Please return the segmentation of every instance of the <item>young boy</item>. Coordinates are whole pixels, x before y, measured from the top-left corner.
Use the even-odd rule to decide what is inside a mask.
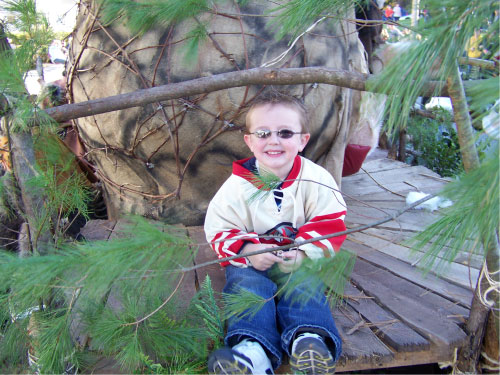
[[[256,251],[301,241],[345,230],[343,219],[346,213],[345,206],[334,179],[325,169],[298,155],[305,147],[310,137],[307,128],[306,110],[302,103],[295,98],[276,93],[256,99],[246,116],[247,133],[243,139],[255,157],[233,162],[233,173],[218,191],[209,205],[205,221],[205,231],[207,239],[220,259],[238,254],[249,254]],[[333,373],[341,350],[341,341],[322,289],[310,286],[319,284],[301,282],[290,294],[276,294],[283,282],[277,275],[275,264],[285,273],[297,268],[306,256],[313,259],[332,256],[340,247],[346,236],[340,236],[303,245],[280,255],[268,252],[223,262],[226,272],[225,293],[238,293],[242,288],[268,300],[257,313],[230,318],[224,344],[228,346],[211,353],[207,367],[210,373],[235,374],[270,374],[280,365],[283,351],[289,355],[292,369],[304,373]],[[257,190],[254,175],[272,173],[283,182],[271,193],[256,199],[250,199]],[[304,292],[309,298],[306,303],[297,302]],[[286,273],[287,281],[295,276]]]

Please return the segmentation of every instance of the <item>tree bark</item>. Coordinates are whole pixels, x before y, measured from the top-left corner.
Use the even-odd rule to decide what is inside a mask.
[[[479,157],[475,146],[471,119],[469,113],[464,89],[460,75],[458,65],[456,65],[447,80],[447,84],[448,90],[452,104],[455,122],[457,126],[457,130],[459,143],[465,171],[468,172],[473,170],[479,167]]]
[[[11,157],[13,169],[20,190],[24,213],[29,225],[29,234],[33,252],[43,255],[47,253],[52,237],[50,230],[50,222],[46,222],[41,214],[44,210],[44,199],[41,192],[28,187],[28,181],[37,175],[34,168],[36,162],[33,144],[33,140],[31,134],[24,132],[15,133],[9,134],[9,141],[11,149]]]
[[[488,281],[484,278],[480,277],[477,284],[472,303],[469,318],[466,326],[467,340],[464,346],[459,352],[457,367],[459,371],[471,373],[478,372],[478,364],[482,345],[485,334],[490,308],[484,305],[480,297],[481,290],[484,291],[489,287]],[[471,119],[468,110],[464,89],[457,63],[447,80],[448,91],[452,102],[455,124],[456,122],[459,143],[465,171],[469,172],[479,167],[479,159],[474,141]],[[500,250],[497,233],[491,235],[491,240],[482,239],[486,256],[485,261],[488,271],[493,273],[493,277],[498,280],[498,273],[494,273],[499,269]],[[495,307],[499,308],[499,302],[497,299]]]
[[[315,67],[307,67],[305,68],[286,68],[282,69],[260,68],[224,73],[210,76],[136,91],[118,95],[50,108],[45,110],[48,115],[58,122],[124,109],[146,105],[156,102],[174,99],[236,87],[251,85],[291,85],[309,83],[322,83],[364,91],[370,90],[366,85],[370,75],[347,71]],[[429,82],[421,95],[428,96],[433,96],[438,82]],[[447,96],[447,92],[445,89],[440,95]]]
[[[419,16],[420,10],[420,0],[412,0],[412,7],[411,22],[411,26],[413,27],[417,27],[418,25]]]
[[[0,22],[0,52],[5,51],[11,50],[12,49],[5,33],[3,23]]]
[[[477,66],[483,69],[492,70],[499,70],[500,66],[496,60],[494,61],[475,58],[463,57],[459,59],[459,63],[465,65]]]

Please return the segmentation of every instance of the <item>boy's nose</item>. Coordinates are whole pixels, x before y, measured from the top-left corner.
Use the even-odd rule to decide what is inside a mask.
[[[279,143],[280,139],[280,138],[277,133],[278,132],[271,132],[271,134],[268,141],[269,143],[273,143],[274,144]]]

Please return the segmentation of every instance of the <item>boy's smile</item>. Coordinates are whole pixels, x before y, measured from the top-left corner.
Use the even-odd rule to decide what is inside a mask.
[[[301,134],[295,134],[288,138],[283,138],[279,136],[278,131],[286,129],[298,133],[302,133],[302,128],[300,122],[300,117],[297,111],[291,107],[281,104],[265,104],[254,109],[251,114],[247,126],[250,133],[253,133],[259,130],[270,130],[271,134],[265,138],[259,138],[256,134],[246,134],[244,137],[245,142],[253,153],[259,163],[259,167],[270,171],[282,180],[286,178],[292,167],[296,155],[304,149],[310,137],[309,133]]]

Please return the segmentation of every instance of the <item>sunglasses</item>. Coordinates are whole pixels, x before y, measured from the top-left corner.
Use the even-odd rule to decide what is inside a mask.
[[[287,129],[283,129],[278,131],[264,130],[258,130],[254,132],[247,134],[252,134],[256,136],[258,138],[264,139],[270,137],[272,133],[276,133],[279,138],[288,139],[292,137],[293,135],[298,134],[305,134],[301,132],[295,132],[291,130]]]

